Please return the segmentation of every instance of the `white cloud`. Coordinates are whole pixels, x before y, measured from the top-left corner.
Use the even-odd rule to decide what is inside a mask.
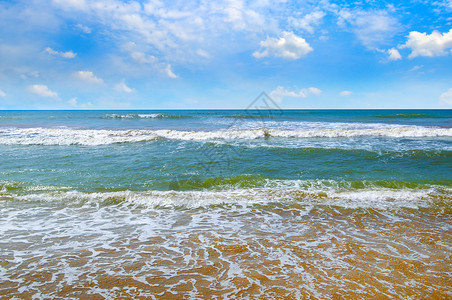
[[[152,64],[156,62],[157,60],[154,56],[150,55],[146,55],[145,53],[137,51],[134,51],[130,53],[131,58],[135,61],[141,64]]]
[[[52,91],[45,85],[32,85],[28,87],[29,91],[42,97],[47,97],[58,98],[58,94],[56,92]]]
[[[77,105],[77,98],[71,98],[71,99],[66,102],[71,106],[74,107],[78,106]]]
[[[270,56],[281,57],[281,58],[294,60],[306,55],[313,50],[310,46],[305,39],[297,36],[291,32],[283,32],[281,38],[273,38],[267,37],[266,41],[261,41],[260,46],[265,49],[261,52],[257,51],[252,54],[257,58],[269,57]]]
[[[116,85],[115,85],[114,89],[119,92],[122,92],[129,93],[133,92],[133,89],[129,88],[124,82],[122,82],[120,83]]]
[[[272,1],[221,0],[217,1],[192,1],[130,0],[126,1],[112,0],[52,0],[53,5],[58,9],[58,16],[79,20],[75,26],[86,32],[85,27],[95,28],[104,35],[109,37],[110,41],[119,46],[126,41],[134,42],[138,45],[136,50],[147,55],[154,56],[160,61],[173,64],[178,63],[197,62],[208,53],[209,58],[226,53],[249,51],[250,41],[263,40],[266,34],[273,35],[281,32],[279,24],[286,22],[291,10],[285,10],[283,6],[290,6],[284,0]],[[222,47],[226,42],[229,47]]]
[[[81,24],[77,24],[76,27],[83,31],[84,33],[89,34],[91,33],[91,29],[88,27]]]
[[[283,98],[287,97],[298,98],[305,98],[309,95],[314,94],[312,95],[317,95],[321,94],[322,91],[319,89],[314,87],[304,88],[300,90],[297,92],[293,91],[289,91],[286,87],[278,86],[277,88],[269,93],[269,96],[275,101],[279,103],[282,102]]]
[[[343,9],[338,12],[338,25],[345,27],[350,26],[351,31],[355,34],[365,47],[370,48],[374,48],[379,44],[385,44],[400,30],[400,26],[398,20],[390,15],[385,10],[375,11],[368,11],[356,9],[356,10]]]
[[[90,83],[98,84],[102,84],[103,82],[103,80],[102,79],[97,77],[90,71],[79,71],[74,73],[74,77],[83,81]]]
[[[21,74],[20,77],[25,80],[29,78],[38,78],[39,76],[39,72],[37,71],[28,71],[28,72]]]
[[[419,56],[433,57],[438,56],[443,56],[452,53],[452,28],[449,32],[441,33],[437,31],[433,31],[429,36],[428,34],[415,31],[409,33],[407,42],[403,45],[399,46],[400,49],[409,48],[412,52],[409,56],[409,58],[413,58]]]
[[[74,97],[67,101],[67,102],[71,107],[76,108],[81,108],[83,109],[90,108],[94,105],[90,102],[88,102],[79,104],[77,98]]]
[[[132,52],[136,47],[137,46],[135,42],[129,42],[122,44],[120,47],[123,51],[128,52]]]
[[[178,78],[178,76],[172,72],[174,71],[171,70],[171,66],[169,63],[165,69],[165,72],[168,77],[173,78],[173,79]]]
[[[442,0],[438,1],[435,1],[431,4],[437,6],[438,6],[441,11],[445,10],[448,11],[452,11],[452,0]],[[451,20],[451,18],[448,18],[448,20]]]
[[[144,4],[144,10],[147,15],[158,16],[165,18],[172,19],[179,19],[187,17],[190,17],[191,15],[190,11],[176,9],[170,8],[166,8],[165,5],[166,3],[159,0],[148,0],[148,2]],[[179,6],[180,8],[180,3]]]
[[[441,105],[450,106],[452,106],[452,88],[451,88],[445,92],[442,94],[441,94],[439,98],[440,102]]]
[[[143,66],[143,68],[149,66],[158,72],[170,78],[174,79],[180,77],[172,71],[172,65],[164,62],[159,61],[159,59],[152,55],[147,54],[143,52],[136,50],[140,48],[136,43],[132,42],[128,42],[121,46],[122,50],[128,53],[133,61]],[[209,55],[201,51],[198,55]],[[118,85],[117,86],[119,89]]]
[[[6,93],[0,89],[0,97],[6,97]]]
[[[236,30],[245,30],[251,28],[255,28],[263,26],[265,22],[265,16],[250,7],[246,5],[246,1],[242,0],[228,0],[223,4],[225,8],[221,8],[219,12],[226,15],[223,20],[228,23],[232,23],[232,28]]]
[[[416,71],[424,67],[423,65],[416,65],[408,71],[412,72],[415,71]]]
[[[198,49],[197,51],[196,49],[196,54],[197,54],[202,57],[206,58],[210,58],[210,56],[208,52],[204,50],[200,49]]]
[[[303,29],[304,30],[310,33],[314,33],[314,26],[318,26],[321,22],[323,18],[326,14],[324,12],[320,11],[315,11],[311,13],[306,15],[299,19],[297,18],[291,17],[290,16],[289,21],[294,27]]]
[[[139,1],[93,0],[88,1],[80,0],[53,0],[54,4],[63,9],[63,11],[70,15],[81,12],[88,22],[94,19],[103,25],[102,30],[104,34],[110,35],[115,39],[121,35],[121,41],[125,37],[129,40],[152,46],[154,51],[165,54],[165,56],[174,55],[174,52],[181,51],[187,52],[186,42],[197,41],[202,41],[201,33],[205,33],[202,22],[203,17],[209,18],[207,13],[210,5],[197,6],[192,3],[176,4],[172,4],[158,1],[149,1],[143,4]],[[84,25],[77,26],[86,32],[91,31],[86,29]],[[201,19],[194,16],[203,16]],[[120,34],[116,34],[119,30]]]
[[[394,61],[396,60],[400,60],[402,57],[398,50],[394,48],[390,48],[392,49],[387,50],[387,52],[389,55],[389,60]]]
[[[138,51],[142,49],[135,43],[133,42],[129,42],[122,45],[121,44],[121,49],[129,54],[130,58],[135,62],[144,67],[146,66],[150,66],[155,69],[160,71],[164,69],[166,69],[166,64],[162,64],[155,56],[140,51]]]
[[[45,50],[48,54],[53,55],[62,56],[60,57],[67,58],[74,58],[77,54],[75,53],[71,50],[66,52],[62,52],[56,51],[49,47],[48,46]]]
[[[340,96],[347,97],[351,95],[352,93],[352,91],[343,90],[345,91],[341,91],[339,94]]]
[[[129,42],[122,45],[121,44],[121,49],[129,54],[132,59],[133,60],[138,63],[143,65],[148,64],[152,65],[158,62],[158,60],[155,56],[151,55],[149,55],[141,51],[138,51],[137,48],[139,48],[135,42]]]
[[[318,95],[319,95],[323,92],[319,89],[314,87],[309,87],[308,89],[304,89],[304,90],[307,95],[309,94]]]
[[[73,9],[73,8],[81,10],[86,10],[88,6],[85,0],[53,0],[53,2],[62,6],[66,9]]]

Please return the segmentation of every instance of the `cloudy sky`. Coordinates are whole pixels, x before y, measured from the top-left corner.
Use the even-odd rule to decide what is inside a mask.
[[[151,0],[0,0],[0,109],[118,109],[205,108],[244,108],[264,90],[283,108],[452,108],[452,0],[427,1],[422,0],[400,1],[360,1],[216,0],[171,0],[167,1]]]

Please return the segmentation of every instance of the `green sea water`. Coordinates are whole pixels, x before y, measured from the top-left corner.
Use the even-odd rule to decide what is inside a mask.
[[[417,297],[439,296],[452,297],[450,259],[452,219],[452,110],[301,110],[255,109],[250,110],[92,111],[0,111],[0,295],[64,297],[66,292],[72,297],[97,295],[104,298],[174,295],[185,297],[235,297],[242,293],[252,298],[269,296],[272,287],[278,286],[280,297],[313,297],[328,299],[333,288],[341,298],[362,294],[370,297],[403,295]],[[386,270],[376,275],[383,284],[373,282],[364,265],[371,270]],[[350,284],[356,276],[368,279],[360,285]],[[415,283],[415,289],[405,288],[403,277]],[[101,284],[103,276],[107,276],[117,284]],[[317,262],[314,270],[305,265],[307,261]],[[182,273],[188,270],[194,280],[188,280]],[[418,275],[409,272],[417,262]],[[258,277],[257,273],[266,274],[268,281]],[[397,269],[400,264],[408,264],[406,269]],[[344,272],[355,267],[356,274]],[[388,274],[399,274],[391,281]],[[202,268],[213,267],[209,272]]]
[[[2,186],[7,190],[25,191],[42,188],[59,190],[63,189],[90,192],[96,191],[125,190],[137,191],[178,189],[176,181],[181,180],[180,188],[186,189],[190,185],[195,189],[214,188],[217,180],[220,188],[234,187],[263,187],[274,180],[299,181],[324,180],[358,182],[405,182],[406,186],[420,184],[435,184],[449,186],[451,177],[451,111],[358,111],[278,111],[278,115],[268,115],[254,111],[177,111],[159,112],[145,111],[68,111],[18,112],[10,111],[1,113],[0,152],[2,159],[0,170]]]

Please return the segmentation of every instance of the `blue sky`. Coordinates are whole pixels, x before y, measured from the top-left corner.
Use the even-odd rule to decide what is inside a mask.
[[[0,1],[0,109],[126,109],[245,108],[264,90],[283,108],[452,108],[452,0],[426,1],[314,1],[254,0],[185,1],[51,0]]]

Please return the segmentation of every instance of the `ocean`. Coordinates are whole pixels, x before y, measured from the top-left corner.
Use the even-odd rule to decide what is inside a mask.
[[[243,110],[0,111],[0,298],[36,299],[117,299],[121,298],[186,299],[452,299],[452,110],[286,110],[262,105]]]

